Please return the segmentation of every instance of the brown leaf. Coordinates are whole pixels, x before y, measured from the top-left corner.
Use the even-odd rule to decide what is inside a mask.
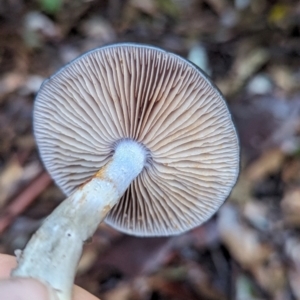
[[[291,226],[300,226],[300,188],[295,188],[289,190],[285,192],[285,194],[281,203],[281,205],[284,215],[284,222]]]
[[[258,234],[258,232],[252,229],[245,224],[242,223],[238,216],[237,210],[231,205],[224,205],[220,211],[219,215],[218,224],[221,237],[224,242],[228,248],[231,254],[245,269],[252,270],[256,266],[264,263],[271,253],[271,249],[270,246],[260,241]]]

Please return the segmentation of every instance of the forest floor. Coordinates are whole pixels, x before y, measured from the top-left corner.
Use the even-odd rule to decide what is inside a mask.
[[[300,299],[300,2],[285,0],[201,0],[108,0],[8,0],[0,3],[0,253],[13,254],[15,249],[23,248],[31,235],[39,226],[44,218],[64,199],[64,195],[53,183],[40,161],[32,131],[32,114],[34,97],[43,81],[65,64],[86,51],[113,42],[136,42],[154,45],[187,57],[209,74],[226,98],[239,134],[241,146],[241,174],[232,194],[216,215],[202,226],[180,236],[165,238],[138,238],[125,235],[103,224],[99,227],[92,242],[86,245],[75,282],[103,300],[220,300],[224,299],[253,300],[265,299],[284,300]]]

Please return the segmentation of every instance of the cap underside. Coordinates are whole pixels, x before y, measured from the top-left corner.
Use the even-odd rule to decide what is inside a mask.
[[[236,132],[225,102],[219,92],[209,81],[204,74],[191,64],[178,56],[153,47],[133,44],[117,44],[117,45],[100,48],[87,53],[66,66],[44,83],[36,98],[34,116],[34,129],[41,156],[48,171],[65,193],[69,194],[102,167],[112,155],[116,142],[127,137],[140,142],[149,150],[151,158],[141,174],[135,179],[119,202],[107,216],[106,222],[117,229],[134,235],[153,236],[176,234],[192,228],[207,220],[219,207],[227,197],[236,181],[239,168],[239,147]]]

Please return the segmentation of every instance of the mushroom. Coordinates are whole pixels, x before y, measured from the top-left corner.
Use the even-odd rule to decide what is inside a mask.
[[[179,234],[201,224],[213,215],[228,196],[237,179],[239,168],[239,146],[236,131],[226,104],[221,94],[202,71],[183,58],[155,47],[129,43],[112,45],[93,50],[76,59],[44,82],[35,100],[34,113],[34,130],[41,157],[47,169],[57,184],[69,197],[61,203],[45,221],[18,256],[18,265],[12,276],[33,277],[51,286],[56,292],[60,300],[70,299],[77,265],[81,255],[84,242],[92,236],[100,222],[104,220],[113,227],[126,233],[141,236],[162,236]]]

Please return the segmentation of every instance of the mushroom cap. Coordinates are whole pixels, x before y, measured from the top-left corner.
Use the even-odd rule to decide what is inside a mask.
[[[123,139],[132,139],[144,145],[147,149],[149,157],[143,170],[133,182],[117,204],[106,217],[106,222],[121,231],[135,235],[146,236],[157,236],[177,234],[199,225],[212,216],[229,195],[237,179],[239,168],[239,145],[236,131],[226,104],[221,94],[202,71],[183,58],[155,47],[136,44],[115,44],[90,51],[70,63],[44,82],[36,98],[34,110],[34,130],[41,157],[47,169],[57,184],[68,195],[106,164],[111,157],[118,142]]]

